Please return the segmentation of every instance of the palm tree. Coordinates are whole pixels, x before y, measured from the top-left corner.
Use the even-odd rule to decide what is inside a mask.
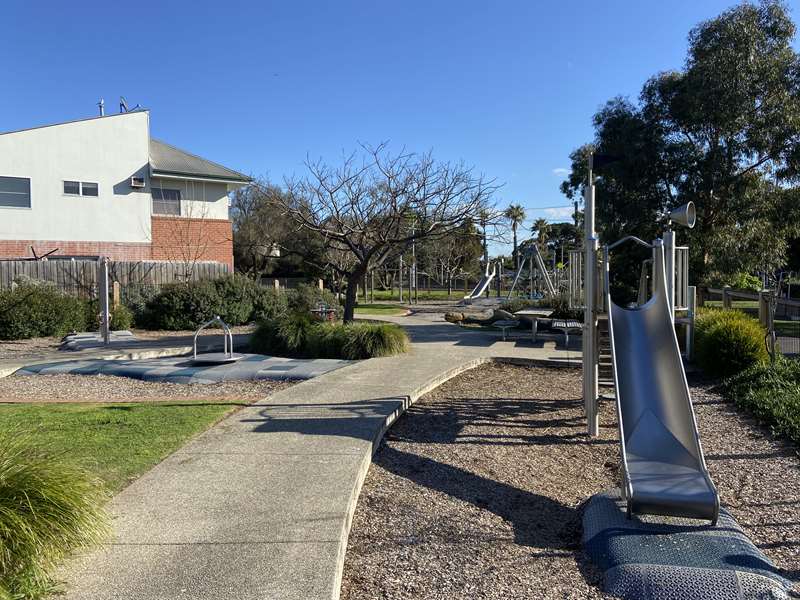
[[[537,234],[536,242],[539,247],[540,252],[544,255],[545,253],[547,243],[550,230],[550,225],[545,218],[540,218],[533,222],[531,229],[532,232]]]
[[[522,206],[518,204],[512,204],[505,210],[504,215],[511,223],[513,235],[513,261],[516,269],[518,270],[520,261],[519,261],[517,237],[517,231],[518,227],[525,219],[525,212]]]

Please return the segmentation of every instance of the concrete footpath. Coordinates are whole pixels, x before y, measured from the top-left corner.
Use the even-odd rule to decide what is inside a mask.
[[[412,350],[406,355],[358,362],[297,385],[235,413],[182,448],[119,494],[112,502],[115,538],[103,548],[73,562],[62,576],[68,581],[68,600],[132,599],[279,600],[338,599],[347,537],[358,495],[373,453],[387,427],[418,397],[457,373],[497,357],[579,363],[579,338],[569,352],[549,341],[501,341],[499,332],[472,332],[443,322],[440,313],[389,319],[404,325],[413,339]]]

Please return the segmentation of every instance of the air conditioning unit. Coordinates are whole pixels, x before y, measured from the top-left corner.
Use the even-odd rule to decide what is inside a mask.
[[[131,176],[130,185],[133,188],[144,188],[146,184],[145,183],[145,178],[143,177],[134,177],[136,176],[132,177]]]

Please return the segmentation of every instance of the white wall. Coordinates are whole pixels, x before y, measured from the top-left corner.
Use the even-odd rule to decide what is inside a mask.
[[[150,242],[151,201],[149,187],[142,190],[130,188],[131,175],[147,176],[149,160],[149,116],[146,110],[0,135],[0,176],[25,177],[31,180],[31,209],[0,207],[0,239],[15,240],[109,241],[116,242]],[[63,180],[94,182],[99,184],[99,197],[69,196],[63,194]]]
[[[176,189],[181,191],[181,216],[191,218],[221,219],[228,220],[228,186],[223,183],[177,179],[161,177],[153,177],[150,181],[151,188]]]

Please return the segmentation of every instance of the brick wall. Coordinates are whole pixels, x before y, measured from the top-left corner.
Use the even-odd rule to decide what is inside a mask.
[[[181,217],[159,217],[153,216],[152,221],[151,237],[152,241],[152,259],[182,262],[215,261],[226,264],[233,271],[232,223],[228,220],[204,219],[196,219]]]
[[[30,249],[32,245],[39,256],[58,248],[57,255],[106,256],[113,260],[126,261],[160,260],[181,262],[216,261],[227,265],[232,273],[233,267],[232,225],[229,220],[199,219],[175,217],[152,217],[151,243],[133,243],[39,240],[0,240],[0,258],[20,258],[33,256]]]
[[[0,258],[14,258],[33,257],[31,246],[35,249],[36,255],[41,256],[53,250],[59,249],[55,254],[66,255],[91,256],[108,256],[111,260],[128,261],[151,260],[151,244],[147,243],[96,242],[80,241],[36,240],[0,240]]]

